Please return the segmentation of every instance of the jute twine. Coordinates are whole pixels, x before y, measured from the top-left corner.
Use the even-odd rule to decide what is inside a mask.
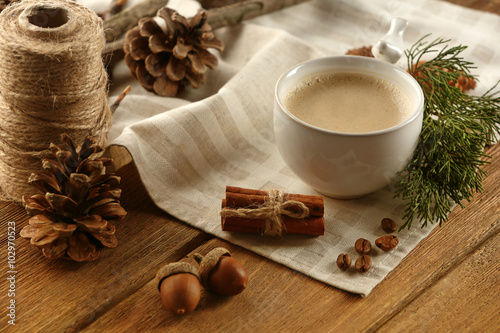
[[[309,214],[309,208],[303,203],[298,201],[285,199],[285,192],[278,190],[268,190],[267,195],[266,202],[258,208],[225,208],[220,211],[220,215],[223,217],[235,217],[253,219],[263,219],[265,222],[263,230],[263,235],[273,236],[277,236],[281,235],[284,229],[284,225],[281,218],[281,215],[285,215],[294,218],[299,219],[307,217]]]
[[[107,99],[107,76],[101,58],[101,53],[104,43],[102,21],[94,12],[75,2],[62,0],[24,0],[7,7],[0,15],[0,187],[3,193],[1,198],[20,201],[23,195],[30,195],[35,192],[27,183],[30,174],[41,170],[41,159],[47,155],[50,142],[59,143],[61,134],[66,133],[76,142],[83,142],[86,135],[91,134],[98,144],[105,147],[107,134],[112,122]]]

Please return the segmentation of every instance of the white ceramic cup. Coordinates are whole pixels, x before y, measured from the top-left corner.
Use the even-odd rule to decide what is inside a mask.
[[[274,124],[275,137],[278,148],[285,162],[299,178],[322,194],[337,198],[354,198],[366,195],[387,186],[399,171],[407,165],[416,147],[422,126],[424,102],[424,96],[421,88],[414,78],[405,71],[394,65],[371,58],[358,56],[335,56],[315,59],[298,65],[281,76],[276,85],[275,91]],[[314,75],[332,72],[363,73],[383,79],[396,85],[408,96],[414,109],[410,118],[394,127],[378,131],[358,134],[349,134],[336,132],[319,128],[304,122],[290,113],[284,105],[283,100],[288,92],[305,78]]]

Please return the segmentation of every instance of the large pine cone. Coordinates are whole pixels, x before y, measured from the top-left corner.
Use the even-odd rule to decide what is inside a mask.
[[[118,201],[122,191],[118,188],[121,178],[113,174],[105,174],[105,168],[113,161],[104,157],[96,157],[102,152],[102,148],[96,145],[92,139],[87,138],[81,146],[76,146],[67,135],[62,135],[64,146],[61,147],[51,144],[50,148],[55,159],[43,159],[43,172],[30,175],[29,184],[44,192],[27,198],[23,196],[23,205],[30,216],[29,224],[22,229],[20,235],[25,238],[30,238],[32,244],[42,249],[43,254],[48,258],[55,259],[64,257],[78,261],[92,261],[99,257],[101,248],[105,247],[112,248],[117,246],[117,240],[115,236],[115,226],[109,221],[119,221],[127,214]]]
[[[139,81],[144,88],[161,96],[176,96],[186,84],[196,88],[204,84],[207,68],[214,69],[218,63],[217,58],[206,49],[213,48],[222,51],[224,47],[222,41],[216,38],[207,22],[206,12],[201,11],[189,20],[173,10],[165,7],[159,10],[156,17],[141,19],[137,26],[127,32],[124,48],[125,56],[125,61],[133,77]]]

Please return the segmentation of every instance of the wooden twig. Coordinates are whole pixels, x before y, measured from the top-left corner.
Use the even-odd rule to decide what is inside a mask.
[[[131,90],[131,86],[127,86],[123,91],[117,98],[113,104],[109,106],[112,113],[113,114],[119,106],[120,104],[126,96]]]
[[[226,26],[235,25],[247,19],[249,19],[310,0],[244,0],[236,3],[221,7],[207,10],[208,23],[215,29]],[[105,21],[104,25],[106,34],[106,39],[108,43],[103,50],[103,54],[106,55],[121,49],[124,43],[124,39],[120,37],[137,23],[141,17],[153,17],[159,9],[167,4],[168,0],[148,0],[133,7],[127,9]]]
[[[108,9],[97,14],[105,20],[109,19],[112,16],[117,14],[123,10],[127,3],[127,0],[113,0]]]
[[[309,0],[246,0],[225,6],[208,10],[207,9],[208,22],[214,30],[215,29],[226,26],[234,25],[240,23],[244,20],[254,18],[266,14],[294,5],[304,2]]]
[[[127,0],[113,0],[111,7],[109,11],[109,16],[117,14],[123,10],[127,3]]]
[[[117,39],[111,42],[106,43],[103,49],[102,54],[104,56],[116,55],[115,56],[119,55],[123,56],[123,46],[125,42],[125,35],[121,36]]]
[[[136,25],[140,18],[145,17],[151,17],[155,16],[157,11],[168,3],[169,0],[145,0],[145,1],[124,10],[104,21],[104,30],[106,42],[113,42],[124,34],[128,30]]]
[[[198,1],[201,5],[203,8],[208,9],[226,6],[237,2],[241,2],[241,0],[198,0]]]

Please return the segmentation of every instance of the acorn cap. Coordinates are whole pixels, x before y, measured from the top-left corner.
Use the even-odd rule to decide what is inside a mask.
[[[160,268],[155,277],[156,283],[158,290],[160,290],[161,284],[163,280],[172,275],[177,274],[186,273],[191,274],[195,276],[200,280],[200,274],[199,267],[198,263],[195,258],[195,255],[191,254],[180,260],[182,261],[170,263]]]
[[[221,256],[231,256],[230,252],[226,248],[218,247],[211,250],[208,254],[204,256],[200,263],[199,270],[202,285],[206,287],[208,285],[207,281],[210,273],[215,267],[219,261]]]

